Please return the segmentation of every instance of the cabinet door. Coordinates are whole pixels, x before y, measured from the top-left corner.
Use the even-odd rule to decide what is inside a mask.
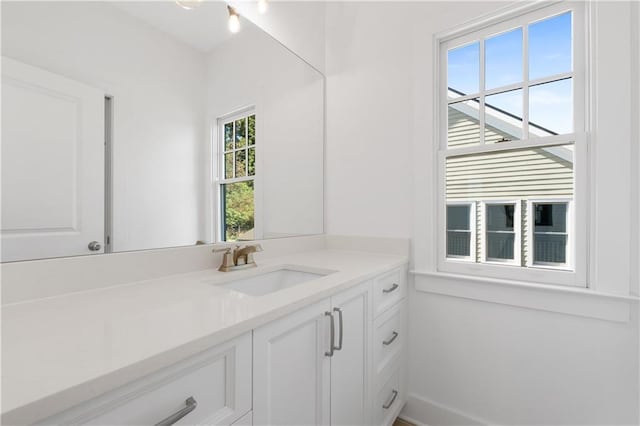
[[[367,282],[336,296],[332,297],[332,312],[334,316],[336,325],[336,334],[335,338],[336,348],[331,359],[331,425],[359,425],[370,424],[370,385],[371,353],[370,344],[371,340],[372,298],[371,283]],[[342,331],[342,346],[339,350],[339,342]]]
[[[325,300],[254,330],[254,390],[253,421],[254,425],[324,425],[329,423],[330,373],[330,358],[324,354],[330,349],[330,317],[324,314],[330,311],[330,300]]]

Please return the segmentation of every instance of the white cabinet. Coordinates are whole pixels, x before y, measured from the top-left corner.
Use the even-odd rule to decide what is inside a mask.
[[[329,354],[333,343],[330,339],[330,300],[326,299],[320,302],[254,330],[254,391],[253,422],[257,425],[329,425],[330,411],[330,359]]]
[[[333,315],[336,322],[336,344],[331,361],[331,425],[362,425],[370,423],[370,382],[371,350],[370,351],[372,309],[371,282],[366,282],[331,298]]]
[[[155,425],[178,413],[173,419],[176,425],[230,425],[250,411],[252,391],[251,386],[251,333],[247,333],[231,341],[213,348],[180,363],[108,393],[95,399],[48,419],[44,420],[41,424],[52,425]]]
[[[287,425],[361,425],[370,423],[370,406],[371,327],[372,309],[371,282],[366,282],[342,293],[255,330],[254,339],[254,424]]]

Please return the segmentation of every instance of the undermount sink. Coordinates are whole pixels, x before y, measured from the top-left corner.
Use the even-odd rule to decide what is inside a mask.
[[[227,282],[219,285],[222,287],[252,296],[261,296],[317,279],[335,272],[327,270],[316,270],[296,268],[286,266],[279,269],[248,277]]]

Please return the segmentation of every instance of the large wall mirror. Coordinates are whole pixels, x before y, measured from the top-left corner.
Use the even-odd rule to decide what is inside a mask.
[[[240,17],[240,32],[229,32],[227,4],[220,2],[203,2],[190,11],[171,1],[138,2],[1,2],[2,62],[1,258],[3,262],[181,246],[224,241],[239,241],[323,233],[324,76],[254,24]]]

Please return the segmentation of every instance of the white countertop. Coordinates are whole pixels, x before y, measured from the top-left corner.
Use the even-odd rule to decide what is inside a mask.
[[[264,324],[394,267],[407,263],[408,259],[402,256],[350,251],[322,250],[275,258],[260,262],[259,268],[222,274],[213,269],[6,305],[2,309],[2,415],[4,424],[22,424],[37,421],[92,398]],[[338,271],[329,275],[261,297],[253,297],[223,288],[217,284],[267,271],[281,265],[292,265]]]

